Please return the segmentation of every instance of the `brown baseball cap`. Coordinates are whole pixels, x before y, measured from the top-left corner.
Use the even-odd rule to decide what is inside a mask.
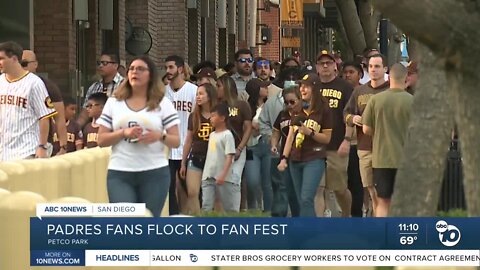
[[[212,78],[215,80],[217,80],[217,78],[216,74],[214,70],[208,67],[204,67],[206,68],[201,68],[195,75],[195,77],[197,80],[201,78],[207,77]]]
[[[412,61],[410,61],[407,66],[407,70],[408,74],[414,74],[418,72],[418,67],[416,62]]]
[[[246,92],[250,95],[256,91],[263,87],[268,87],[271,83],[271,81],[264,81],[258,78],[253,78],[249,81],[248,81],[245,87]]]
[[[312,86],[314,88],[319,87],[320,83],[321,83],[320,79],[317,74],[313,73],[307,73],[309,74],[305,74],[301,79],[296,82],[299,84],[304,84]]]
[[[322,50],[318,55],[316,59],[317,59],[317,62],[321,57],[325,56],[331,58],[334,62],[335,60],[335,59],[334,55],[330,53],[326,50]]]

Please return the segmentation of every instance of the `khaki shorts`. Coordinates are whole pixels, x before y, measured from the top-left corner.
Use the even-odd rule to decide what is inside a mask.
[[[358,150],[357,152],[359,159],[360,174],[361,176],[363,187],[374,187],[373,182],[372,161],[372,151]]]
[[[340,157],[336,151],[327,151],[327,159],[326,161],[327,165],[325,175],[325,188],[334,191],[342,191],[347,189],[348,185],[348,176],[347,172],[348,166],[348,159],[349,161],[348,155],[345,157]]]

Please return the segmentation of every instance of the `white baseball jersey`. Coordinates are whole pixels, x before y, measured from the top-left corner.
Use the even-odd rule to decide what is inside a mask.
[[[182,87],[176,91],[172,90],[171,86],[169,85],[166,86],[166,97],[171,100],[175,109],[177,110],[180,121],[179,127],[180,141],[180,146],[177,148],[172,148],[170,151],[170,159],[175,160],[182,160],[183,148],[187,132],[188,124],[188,118],[193,109],[195,105],[195,102],[197,90],[197,86],[187,81]]]
[[[0,160],[5,161],[23,159],[35,154],[37,148],[39,144],[40,135],[39,128],[39,120],[50,117],[56,114],[44,83],[39,77],[31,73],[28,73],[20,78],[10,82],[3,73],[0,77]]]
[[[106,127],[111,130],[117,130],[134,126],[141,126],[146,133],[146,129],[157,130],[166,130],[174,126],[179,124],[178,114],[168,99],[162,99],[159,109],[149,111],[145,108],[139,111],[134,111],[130,109],[124,100],[118,100],[115,98],[109,98],[104,107],[102,114],[96,123]],[[135,140],[128,139],[124,139],[112,146],[112,152],[108,168],[112,170],[127,171],[134,172],[150,170],[168,166],[168,162],[165,151],[164,144],[159,141],[149,144],[142,144]]]

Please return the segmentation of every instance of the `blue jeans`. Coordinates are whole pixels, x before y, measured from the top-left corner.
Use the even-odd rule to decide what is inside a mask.
[[[300,217],[316,217],[314,205],[314,200],[316,192],[325,169],[325,159],[317,159],[312,161],[300,162],[290,161],[289,166],[294,186],[300,205]]]
[[[272,214],[273,217],[286,217],[288,213],[288,207],[290,204],[290,208],[292,217],[298,217],[300,212],[298,200],[295,191],[292,180],[290,171],[286,170],[283,172],[278,171],[277,167],[280,161],[279,156],[271,156],[271,177],[273,193]]]
[[[263,191],[263,202],[264,210],[270,212],[272,209],[272,200],[273,194],[270,173],[271,160],[270,159],[270,145],[263,140],[260,140],[258,144],[247,149],[253,152],[253,160],[246,160],[244,174],[247,181],[247,199],[248,209],[259,209],[262,207],[258,203]]]
[[[112,170],[108,170],[107,177],[107,186],[109,199],[110,203],[118,203],[122,202],[133,203],[145,203],[147,208],[151,211],[154,217],[159,217],[163,208],[169,190],[170,182],[170,176],[169,167],[166,166],[161,168],[145,171],[135,172],[131,172]]]

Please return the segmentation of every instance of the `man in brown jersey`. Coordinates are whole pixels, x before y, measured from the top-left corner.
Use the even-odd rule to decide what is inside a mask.
[[[42,76],[38,76],[41,78],[45,85],[54,107],[57,113],[54,117],[55,127],[58,137],[60,148],[57,155],[65,154],[67,151],[67,134],[65,118],[65,110],[62,96],[60,91],[57,85],[51,80]],[[36,56],[34,52],[30,50],[23,50],[22,59],[20,63],[24,69],[30,72],[35,73],[37,72],[38,65],[38,61]]]
[[[351,208],[351,195],[347,185],[348,180],[347,178],[348,156],[350,148],[351,137],[346,136],[346,130],[345,123],[343,119],[343,110],[353,91],[353,87],[346,81],[335,74],[336,66],[335,57],[327,51],[323,49],[317,57],[316,67],[320,80],[319,88],[323,97],[328,101],[328,105],[331,112],[333,128],[330,142],[326,148],[327,160],[326,158],[327,165],[325,173],[325,185],[326,189],[334,191],[339,205],[342,211],[342,216],[346,217],[350,216]],[[322,201],[322,195],[323,189],[321,184],[316,195],[318,201]],[[317,209],[321,215],[323,209]]]
[[[372,166],[372,137],[364,135],[362,128],[362,118],[361,116],[367,104],[370,97],[389,88],[389,83],[385,79],[385,75],[387,71],[386,58],[381,54],[376,54],[369,57],[368,70],[370,78],[369,82],[354,89],[354,90],[344,110],[345,122],[351,126],[356,126],[357,130],[357,139],[358,143],[357,147],[358,151],[360,170],[363,186],[368,189],[372,202],[373,209],[375,209],[377,205],[377,194],[373,183]]]

